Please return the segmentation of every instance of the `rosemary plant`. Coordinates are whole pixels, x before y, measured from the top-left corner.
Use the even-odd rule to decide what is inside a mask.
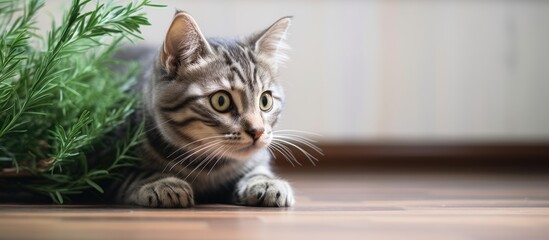
[[[35,16],[44,3],[40,0],[12,1],[0,0],[0,189],[25,190],[50,197],[56,203],[66,202],[72,196],[91,191],[102,192],[101,180],[117,177],[117,172],[126,167],[132,167],[136,161],[131,149],[139,143],[143,128],[142,124],[127,125],[124,138],[111,133],[126,122],[136,107],[138,96],[128,91],[137,74],[137,64],[116,62],[113,55],[124,40],[140,39],[140,27],[150,23],[141,11],[145,7],[159,6],[145,0],[124,5],[111,2],[104,3],[87,0],[73,0],[71,6],[65,13],[61,24],[52,23],[48,36],[36,35]],[[88,158],[93,153],[101,153],[105,156],[91,162]]]

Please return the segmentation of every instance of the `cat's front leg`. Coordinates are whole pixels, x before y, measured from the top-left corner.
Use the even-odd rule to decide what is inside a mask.
[[[185,208],[194,206],[193,190],[189,183],[181,179],[175,177],[167,176],[158,173],[159,176],[153,176],[146,179],[137,180],[131,183],[126,192],[123,202],[136,205],[147,207],[172,208]]]
[[[295,202],[293,191],[290,185],[287,181],[275,177],[269,170],[263,169],[256,169],[246,175],[238,182],[236,192],[236,203],[239,204],[253,206],[278,207],[292,207]]]

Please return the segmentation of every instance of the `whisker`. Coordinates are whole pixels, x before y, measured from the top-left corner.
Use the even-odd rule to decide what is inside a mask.
[[[270,153],[274,160],[275,159],[276,161],[276,157],[272,150],[270,145],[267,145],[267,149]]]
[[[278,146],[281,149],[287,153],[290,157],[290,159],[294,159],[292,160],[298,164],[298,165],[302,166],[302,165],[294,155],[290,148],[279,142],[273,141],[273,144]]]
[[[315,151],[319,154],[323,156],[324,156],[324,154],[321,149],[317,146],[306,140],[295,137],[290,137],[282,135],[276,135],[278,136],[273,136],[273,138],[278,138],[295,141],[299,143],[301,143],[309,147]]]
[[[315,157],[306,151],[302,148],[297,145],[285,140],[279,139],[277,139],[273,138],[273,141],[277,141],[290,145],[294,147],[303,153],[310,161],[315,167],[316,165],[313,160],[313,159],[318,162],[319,160]]]
[[[177,165],[181,164],[186,160],[188,159],[197,153],[201,151],[205,150],[225,141],[222,138],[221,140],[217,140],[209,143],[205,145],[200,145],[185,153],[180,156],[179,156],[173,160],[173,161],[180,158],[180,157],[184,156],[188,153],[190,153],[190,155],[188,155],[173,165],[172,166],[169,170],[170,171]],[[195,151],[196,148],[201,148]],[[202,155],[201,153],[200,157]]]
[[[282,133],[276,133],[278,134],[273,134],[273,137],[284,136],[284,137],[295,138],[299,139],[312,143],[316,143],[319,141],[311,139],[307,137],[302,136],[294,134]]]
[[[204,155],[207,151],[207,149],[206,148],[200,155],[193,157],[195,158],[191,161],[184,167],[179,171],[178,171],[176,175],[179,175],[182,171],[188,167],[198,159]],[[215,147],[215,146],[223,143],[223,140],[219,140],[221,141],[214,144],[208,146],[208,148],[212,148]],[[194,153],[185,158],[187,158],[187,160],[190,156],[194,155]],[[199,152],[194,152],[197,153]]]
[[[182,154],[177,157],[173,159],[167,164],[166,165],[163,171],[164,172],[165,172],[167,167],[175,161],[176,161],[181,158],[184,157],[189,154],[193,154],[194,151],[198,148],[204,147],[204,145],[199,145],[195,147],[188,150]],[[171,171],[175,165],[181,164],[180,163],[180,161],[179,161],[172,165],[172,167],[168,170]],[[215,141],[213,142],[218,142],[222,140],[217,140],[219,141]],[[201,149],[197,150],[200,151],[200,150]],[[209,142],[208,144],[210,144]]]
[[[178,159],[187,155],[188,154],[194,154],[195,151],[198,152],[204,149],[209,147],[210,146],[215,145],[215,144],[223,141],[223,139],[218,139],[220,140],[215,140],[211,142],[210,142],[200,145],[195,146],[195,147],[188,150],[184,153],[176,157],[175,159]]]
[[[283,136],[294,137],[302,139],[312,143],[315,143],[319,141],[317,141],[307,137],[295,134],[287,133],[279,133],[277,134],[273,134],[273,136]]]
[[[305,131],[299,130],[287,129],[283,129],[281,130],[274,130],[273,133],[286,132],[295,132],[299,133],[312,135],[321,137],[322,135],[317,133]]]
[[[169,158],[178,151],[188,146],[197,142],[209,139],[216,138],[224,138],[224,136],[209,136],[211,137],[207,137],[196,140],[184,145],[184,146],[181,147],[176,150],[171,154],[166,157]]]
[[[222,145],[215,150],[210,153],[206,158],[202,160],[202,162],[195,167],[184,179],[185,180],[197,169],[203,164],[202,168],[199,171],[195,176],[191,182],[191,184],[192,184],[208,164],[214,159],[215,159],[215,154],[216,156],[218,152],[222,151],[222,150],[224,146]]]
[[[224,152],[222,153],[221,154],[218,158],[214,164],[207,173],[208,177],[211,172],[215,167],[220,160],[223,159],[225,154],[229,152],[229,150],[233,150],[234,148],[232,146],[228,146]]]
[[[296,163],[301,166],[303,166],[302,165],[293,154],[288,147],[287,147],[280,143],[273,141],[271,143],[275,150],[276,148],[288,161],[292,161]]]
[[[295,167],[295,165],[282,151],[278,149],[273,145],[268,146],[269,150],[272,147],[273,149],[274,150],[280,153],[281,153],[282,156],[294,167]],[[270,150],[268,151],[270,151],[274,158],[274,153]]]
[[[201,140],[212,138],[222,138],[225,136],[221,136],[217,135],[215,136],[211,136],[196,140],[190,143],[188,143],[183,146],[178,148],[171,153],[167,158],[171,157],[174,154],[178,152],[187,146],[197,142]],[[217,133],[203,133],[200,135],[211,134],[219,134]],[[166,150],[169,146],[170,145],[165,145],[167,146],[163,149]]]

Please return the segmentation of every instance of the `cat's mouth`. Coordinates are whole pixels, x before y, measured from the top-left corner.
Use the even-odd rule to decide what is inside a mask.
[[[238,152],[242,152],[240,153],[252,151],[259,149],[259,146],[255,145],[257,144],[251,143],[250,144],[246,144],[246,145],[236,150]]]
[[[243,153],[249,152],[255,150],[255,147],[253,145],[249,145],[244,147],[243,147],[237,150],[236,152]]]
[[[252,142],[248,143],[242,144],[243,146],[237,149],[235,152],[242,153],[247,153],[251,152],[256,151],[264,147],[264,144],[259,142]]]

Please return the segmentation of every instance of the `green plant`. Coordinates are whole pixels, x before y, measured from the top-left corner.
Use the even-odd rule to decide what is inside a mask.
[[[143,128],[142,124],[127,126],[125,138],[108,133],[125,124],[138,102],[137,94],[128,91],[137,74],[137,65],[118,61],[112,57],[123,40],[139,39],[140,27],[150,23],[141,11],[145,7],[159,6],[145,0],[124,5],[118,5],[112,2],[95,3],[90,11],[84,10],[87,5],[92,5],[90,0],[73,0],[71,6],[66,12],[60,25],[51,24],[51,30],[45,38],[35,34],[35,16],[44,3],[40,0],[20,1],[0,0],[0,184],[2,188],[19,188],[50,196],[56,203],[63,203],[72,195],[91,190],[103,192],[100,180],[116,177],[117,170],[132,166],[135,161],[131,149],[139,143]],[[110,157],[101,158],[91,166],[86,156],[96,152],[103,152]],[[110,149],[112,154],[105,153]]]

